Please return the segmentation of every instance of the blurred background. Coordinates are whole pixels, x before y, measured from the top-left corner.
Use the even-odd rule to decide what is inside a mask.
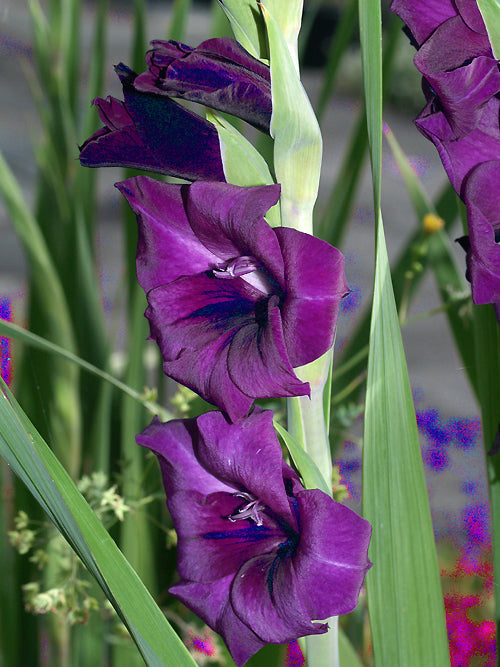
[[[96,273],[79,309],[70,303],[70,316],[76,327],[76,348],[82,357],[130,381],[133,336],[144,342],[147,332],[142,321],[135,327],[145,304],[134,301],[132,256],[133,236],[114,183],[124,177],[121,169],[109,168],[90,174],[78,164],[78,147],[97,126],[97,112],[89,108],[93,94],[122,96],[112,66],[122,61],[142,71],[141,56],[149,40],[173,37],[193,46],[211,37],[230,34],[228,25],[217,3],[197,1],[101,2],[0,0],[0,149],[18,184],[24,205],[38,218],[50,251],[65,269],[59,273],[68,299],[78,293],[70,275],[72,244],[78,241],[66,232],[79,202],[86,223],[87,257],[73,260]],[[464,367],[453,340],[432,271],[417,267],[411,240],[421,229],[393,154],[384,143],[382,205],[390,262],[395,267],[405,253],[409,257],[400,275],[419,274],[412,286],[404,318],[403,337],[414,395],[436,536],[439,542],[449,633],[457,664],[493,665],[489,599],[492,584],[489,535],[489,513],[478,409]],[[320,119],[324,142],[323,170],[316,219],[318,234],[339,246],[346,256],[350,295],[344,300],[336,347],[336,369],[357,351],[352,347],[371,299],[374,262],[374,225],[371,183],[362,115],[362,82],[355,2],[306,0],[301,44],[302,80]],[[38,600],[44,584],[21,595],[19,586],[39,582],[44,556],[33,559],[35,537],[30,544],[18,511],[42,520],[4,469],[2,493],[4,530],[18,534],[11,540],[20,556],[5,542],[12,574],[8,596],[19,619],[12,627],[39,633],[27,664],[119,664],[115,647],[126,639],[105,620],[108,647],[96,662],[82,662],[83,631],[77,630],[70,656],[53,649],[66,630],[45,625],[39,614],[56,608],[59,619],[67,619],[69,600]],[[412,63],[413,51],[398,19],[388,12],[388,2],[383,2],[386,68],[384,117],[432,201],[445,201],[447,179],[434,147],[419,135],[412,121],[424,104],[419,76]],[[346,503],[359,511],[360,501],[363,370],[339,376],[332,409],[337,466],[337,490]],[[26,241],[22,241],[10,209],[0,195],[0,318],[25,326],[38,318],[26,297],[34,283]],[[47,355],[31,356],[18,344],[1,337],[2,374],[23,404],[23,387],[30,386],[28,404],[38,404],[39,427],[50,438],[50,416],[44,410]],[[116,482],[118,491],[104,507],[115,526],[121,498],[138,500],[138,476],[128,485],[117,468],[90,454],[84,443],[73,472],[99,500]],[[171,400],[171,410],[188,410],[194,398],[173,393],[158,380],[159,402]],[[463,233],[457,216],[448,226],[451,249],[460,273],[465,271],[464,255],[453,240]],[[172,535],[166,530],[151,538],[159,562],[163,557],[172,569],[173,556],[161,554]],[[167,614],[189,641],[192,623],[173,608]],[[159,362],[154,346],[147,344],[142,352],[146,368],[157,370]],[[98,345],[84,333],[89,325],[103,334]],[[9,641],[4,606],[0,638],[5,646]],[[7,667],[19,658],[19,647],[5,653]],[[466,286],[464,294],[455,296],[463,309],[471,308]],[[355,618],[346,629],[353,639],[362,620]],[[76,618],[89,624],[93,602]],[[359,638],[354,642],[369,665],[369,648],[360,646]],[[79,391],[95,391],[96,385],[84,379]],[[193,651],[202,665],[203,642]],[[164,510],[158,508],[148,519],[159,521]],[[122,665],[136,664],[129,648],[125,660]],[[207,659],[228,659],[206,649]],[[105,481],[93,478],[92,473],[105,470]],[[402,299],[405,278],[394,289]],[[72,122],[64,124],[65,103]],[[117,406],[118,398],[107,397],[108,405]],[[83,406],[84,425],[91,408]],[[22,554],[24,549],[31,554],[31,565]],[[48,327],[40,326],[38,333],[47,335]],[[156,474],[150,463],[145,475]],[[117,459],[128,460],[121,449]],[[205,638],[205,649],[215,639]],[[140,372],[136,388],[142,391]]]

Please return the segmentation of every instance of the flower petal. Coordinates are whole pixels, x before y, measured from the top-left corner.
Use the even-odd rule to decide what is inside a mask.
[[[495,241],[495,232],[500,233],[500,192],[498,186],[500,182],[500,159],[482,163],[471,171],[464,184],[464,197],[467,207],[470,243],[470,249],[467,262],[469,278],[471,282],[473,299],[475,304],[495,303],[500,302],[500,244]]]
[[[284,534],[275,521],[262,512],[263,525],[257,525],[251,518],[231,521],[228,517],[246,501],[228,493],[215,493],[205,497],[194,491],[176,493],[166,500],[178,535],[178,569],[180,578],[198,582],[211,582],[236,573],[248,559],[259,554],[273,551],[284,539]],[[234,486],[231,492],[235,493]]]
[[[208,270],[220,260],[196,238],[191,228],[184,209],[183,197],[186,187],[161,182],[146,176],[138,176],[116,184],[116,186],[125,197],[137,217],[139,229],[139,237],[136,264],[139,282],[146,292],[161,285],[174,281],[181,276],[192,273],[198,273]]]
[[[204,273],[193,276],[187,276],[152,290],[147,294],[149,306],[145,313],[150,323],[151,336],[159,345],[164,361],[164,370],[166,374],[197,392],[206,400],[215,404],[228,413],[232,420],[239,419],[248,413],[253,401],[236,386],[228,374],[227,359],[230,343],[238,329],[254,320],[254,300],[255,290],[241,278],[230,280],[220,280]]]
[[[204,42],[195,48],[188,47],[172,40],[168,42],[157,40],[152,42],[153,49],[147,53],[148,71],[138,76],[136,83],[138,89],[193,101],[236,116],[243,119],[265,132],[269,132],[272,105],[269,67],[251,56],[236,40],[228,38],[216,38]]]
[[[313,623],[306,608],[301,585],[294,572],[293,561],[285,547],[283,556],[276,552],[255,557],[247,561],[235,576],[231,590],[231,603],[238,617],[256,633],[263,641],[271,643],[286,643],[302,636],[326,633],[328,624]],[[322,586],[320,578],[316,585]]]
[[[273,413],[269,410],[264,411],[257,407],[246,419],[236,425],[229,425],[220,412],[210,412],[197,418],[201,437],[198,441],[197,452],[200,463],[216,477],[222,481],[249,492],[286,521],[293,528],[297,528],[295,518],[291,512],[283,481],[282,466],[282,451],[273,426]]]
[[[279,241],[285,267],[286,295],[281,306],[284,336],[290,362],[294,368],[309,363],[323,354],[332,346],[339,311],[340,301],[348,292],[344,269],[345,261],[341,252],[322,240],[292,229],[279,228],[274,230]]]
[[[300,542],[293,559],[297,581],[300,581],[300,588],[303,602],[311,618],[321,619],[350,612],[355,608],[366,573],[371,565],[367,555],[371,532],[370,524],[347,507],[334,501],[322,491],[315,489],[301,491],[296,495],[300,520]]]
[[[476,128],[467,135],[457,139],[443,113],[439,111],[434,111],[432,103],[427,105],[414,122],[422,133],[435,144],[452,185],[456,192],[462,197],[462,182],[470,170],[482,162],[497,159],[500,152],[500,134],[498,130],[498,122],[500,107],[500,100],[494,96],[486,105]]]
[[[391,11],[397,14],[408,27],[419,45],[421,45],[438,26],[446,20],[457,15],[457,10],[452,0],[393,0],[391,7]]]
[[[181,582],[170,588],[169,592],[191,609],[206,623],[223,637],[234,661],[240,667],[265,644],[255,633],[236,616],[229,602],[229,591],[233,577],[229,576],[218,581],[205,584],[201,583]]]
[[[221,491],[234,492],[234,488],[214,476],[201,465],[192,446],[199,438],[195,419],[179,420],[173,420],[163,424],[155,417],[151,424],[136,437],[137,443],[148,448],[158,456],[163,478],[166,493],[168,497],[179,491],[195,490],[206,495]]]
[[[267,303],[267,313],[263,322],[257,321],[249,323],[239,329],[235,334],[230,345],[228,355],[228,370],[233,381],[241,391],[256,398],[271,398],[277,396],[298,396],[310,394],[309,384],[300,381],[295,374],[288,358],[284,338],[278,296],[272,296]]]
[[[186,209],[189,220],[196,237],[211,251],[222,259],[228,260],[238,256],[251,256],[260,261],[277,283],[282,287],[284,282],[282,257],[274,232],[264,219],[265,213],[278,201],[280,194],[280,185],[275,185],[244,188],[230,184],[199,182],[190,186],[186,201]]]

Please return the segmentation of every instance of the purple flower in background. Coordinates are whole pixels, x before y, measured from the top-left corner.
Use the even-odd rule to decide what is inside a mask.
[[[136,74],[122,63],[115,68],[123,86],[124,102],[109,96],[106,100],[99,98],[94,99],[104,126],[88,139],[80,148],[80,163],[89,167],[116,166],[129,167],[171,175],[193,181],[199,179],[225,181],[218,135],[214,125],[169,99],[137,91],[135,86]]]
[[[257,409],[239,425],[229,425],[220,412],[209,412],[195,419],[173,421],[163,424],[156,419],[136,440],[158,455],[167,497],[167,502],[178,536],[178,569],[181,580],[169,590],[223,637],[235,662],[240,666],[267,643],[287,643],[301,636],[326,632],[329,625],[312,621],[350,612],[356,606],[359,592],[370,563],[367,557],[371,528],[368,522],[318,489],[305,490],[295,472],[283,461],[281,449],[272,425],[273,412]]]
[[[394,0],[391,7],[407,24],[418,50],[414,61],[417,68],[424,76],[423,87],[428,103],[416,120],[416,125],[423,134],[435,144],[454,189],[462,196],[461,190],[463,179],[471,169],[483,161],[497,158],[500,149],[499,110],[500,74],[497,61],[494,57],[482,17],[476,3],[469,0]]]
[[[324,241],[289,228],[271,228],[263,218],[268,209],[279,200],[280,185],[244,188],[224,183],[199,182],[182,186],[162,183],[141,175],[116,185],[137,215],[139,227],[137,269],[139,282],[147,294],[149,306],[146,312],[153,338],[161,349],[166,374],[197,392],[206,400],[220,407],[234,421],[247,415],[255,398],[304,395],[309,393],[309,384],[299,381],[292,369],[315,360],[332,346],[340,299],[348,292],[345,281],[343,255]]]
[[[469,228],[469,236],[460,238],[460,243],[467,253],[467,276],[471,283],[474,303],[479,304],[491,303],[500,304],[500,160],[495,160],[482,163],[472,170],[464,184],[464,193],[467,209]]]
[[[272,107],[270,75],[269,67],[249,54],[236,40],[227,37],[210,39],[193,48],[173,40],[167,41],[156,40],[151,43],[153,48],[146,55],[148,70],[138,76],[135,82],[136,89],[144,92],[180,98],[198,103],[233,115],[246,121],[265,132],[269,132]]]

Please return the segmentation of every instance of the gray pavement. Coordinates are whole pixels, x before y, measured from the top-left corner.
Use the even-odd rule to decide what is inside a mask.
[[[33,201],[36,169],[32,145],[39,138],[39,123],[24,73],[30,62],[30,26],[25,1],[0,0],[0,98],[2,102],[0,121],[0,147],[19,180],[28,203]],[[436,407],[445,419],[456,416],[472,417],[478,414],[465,374],[455,351],[443,314],[409,325],[403,333],[412,386],[423,392],[422,405]],[[342,250],[347,258],[348,279],[360,292],[362,305],[369,301],[372,287],[374,256],[374,235],[370,175],[366,167],[351,226]],[[110,305],[114,304],[122,271],[121,249],[122,245],[117,191],[111,185],[121,177],[118,169],[102,169],[99,189],[101,212],[96,241],[103,279],[103,290]],[[429,489],[438,515],[448,523],[450,513],[467,500],[460,489],[464,480],[471,476],[477,485],[477,500],[484,497],[484,469],[478,447],[475,453],[453,453],[453,465],[447,473],[429,474]],[[388,151],[384,146],[383,212],[389,256],[395,258],[416,224],[401,178]],[[334,97],[324,122],[324,160],[319,205],[324,206],[332,179],[336,176],[358,103],[352,99]],[[388,110],[384,118],[417,168],[431,196],[440,189],[446,178],[433,146],[418,134],[409,117]],[[22,320],[22,297],[25,286],[26,267],[21,249],[12,230],[3,205],[0,200],[0,294],[13,297],[18,320]],[[131,31],[130,15],[117,4],[110,14],[109,44],[106,63],[107,79],[106,93],[121,95],[111,67],[121,60],[127,61]],[[164,38],[170,18],[169,3],[156,2],[149,7],[147,34],[149,38]],[[186,42],[196,44],[210,36],[209,14],[197,7],[190,16]],[[432,278],[423,280],[422,288],[409,315],[425,312],[438,306],[439,300]],[[303,73],[304,84],[314,101],[319,89],[320,73],[312,71]],[[341,345],[360,310],[344,318],[339,329],[338,340]],[[83,25],[84,43],[88,43],[91,27],[92,10],[88,8]],[[457,248],[457,261],[464,267],[463,257]]]

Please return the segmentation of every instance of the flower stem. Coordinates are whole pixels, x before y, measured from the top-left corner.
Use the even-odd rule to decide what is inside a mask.
[[[304,448],[314,461],[323,475],[329,488],[331,487],[332,473],[332,465],[329,441],[325,420],[324,401],[324,391],[329,371],[333,349],[314,362],[296,370],[297,375],[301,380],[310,382],[311,392],[311,397],[288,398],[287,402],[288,412],[288,430],[295,439],[303,444]],[[326,634],[309,636],[306,639],[307,664],[311,667],[339,667],[338,646],[338,617],[333,617],[328,620],[330,629]]]

